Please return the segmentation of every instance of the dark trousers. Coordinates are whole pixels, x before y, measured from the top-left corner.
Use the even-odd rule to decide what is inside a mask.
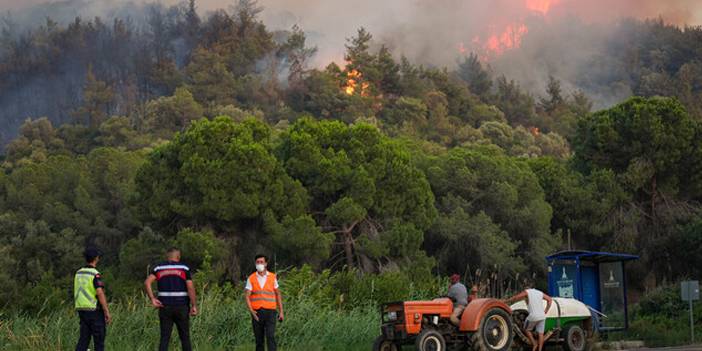
[[[161,334],[159,351],[167,351],[172,333],[173,325],[175,324],[177,328],[183,351],[192,351],[189,332],[189,305],[179,305],[177,306],[164,306],[159,309],[160,328]]]
[[[254,332],[256,343],[256,351],[264,351],[264,337],[267,344],[267,351],[276,351],[277,347],[275,337],[275,330],[277,318],[277,310],[259,309],[257,313],[259,320],[257,321],[252,317],[253,330]]]
[[[95,311],[78,311],[78,314],[80,322],[80,336],[76,347],[76,351],[87,351],[90,344],[91,336],[94,343],[94,351],[103,351],[106,332],[105,316],[101,308]]]

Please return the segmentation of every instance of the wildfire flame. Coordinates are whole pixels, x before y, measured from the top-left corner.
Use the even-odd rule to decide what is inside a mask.
[[[523,36],[528,32],[528,27],[524,24],[511,24],[506,27],[502,33],[498,34],[494,34],[489,37],[485,44],[486,49],[494,55],[498,56],[505,52],[504,51],[520,47]]]
[[[524,18],[520,18],[502,27],[500,31],[494,28],[490,28],[485,36],[475,36],[472,40],[472,50],[476,52],[481,60],[486,61],[502,55],[506,51],[520,47],[523,38],[529,31]],[[531,11],[546,16],[553,7],[561,2],[561,0],[523,0],[526,8]],[[461,54],[465,54],[468,50],[464,43],[459,43],[458,49]]]
[[[362,96],[367,96],[367,90],[369,87],[369,83],[365,82],[360,82],[360,90],[359,87],[359,81],[362,77],[362,73],[356,69],[352,69],[352,70],[346,73],[347,77],[346,84],[343,89],[347,95],[353,95],[358,90]]]

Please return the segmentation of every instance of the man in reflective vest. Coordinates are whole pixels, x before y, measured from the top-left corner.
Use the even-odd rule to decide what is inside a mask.
[[[275,274],[267,271],[267,258],[264,254],[255,256],[256,272],[250,275],[246,283],[246,302],[252,317],[252,322],[256,343],[256,351],[264,351],[264,337],[268,351],[276,351],[277,348],[275,338],[275,334],[276,320],[283,321],[284,317],[282,301],[281,295],[278,289],[278,282]]]
[[[80,322],[80,336],[76,347],[76,351],[84,351],[88,350],[91,338],[93,339],[94,347],[95,351],[103,351],[106,332],[106,324],[111,323],[111,317],[106,300],[104,289],[104,284],[99,273],[96,268],[100,258],[101,254],[97,248],[90,247],[85,250],[84,255],[87,265],[77,271],[74,278],[74,297],[75,309],[77,310]]]
[[[177,328],[183,351],[192,351],[190,336],[190,316],[195,316],[198,312],[196,301],[196,294],[189,267],[181,262],[181,253],[178,248],[172,247],[167,250],[167,260],[155,266],[145,281],[145,290],[153,306],[159,310],[160,332],[160,351],[167,351],[174,324]],[[152,285],[155,280],[157,282],[158,292],[158,298],[153,294]]]

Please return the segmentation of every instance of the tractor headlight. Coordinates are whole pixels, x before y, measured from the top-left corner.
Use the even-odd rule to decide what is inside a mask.
[[[397,312],[393,311],[391,312],[387,312],[385,315],[385,320],[388,321],[396,321],[397,319]]]

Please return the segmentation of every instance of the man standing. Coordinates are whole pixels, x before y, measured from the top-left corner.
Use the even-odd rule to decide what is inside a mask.
[[[460,282],[460,275],[454,273],[450,278],[450,285],[448,291],[448,296],[453,302],[453,312],[450,318],[451,322],[456,326],[459,326],[461,316],[466,307],[468,303],[468,294],[466,286]]]
[[[531,342],[533,351],[542,351],[544,343],[544,334],[546,315],[550,309],[552,302],[552,298],[551,297],[536,289],[529,288],[506,300],[507,305],[519,301],[526,300],[528,312],[528,316],[525,323],[525,329],[527,336]],[[535,330],[538,334],[538,344],[535,339],[533,333]],[[543,300],[547,301],[546,309],[543,306]]]
[[[278,289],[278,282],[275,274],[267,271],[267,256],[258,254],[255,258],[256,272],[250,275],[246,283],[246,302],[252,317],[252,322],[256,343],[256,351],[264,351],[264,337],[266,341],[268,351],[276,351],[277,348],[275,338],[276,319],[282,322],[284,318],[283,308],[281,295]]]
[[[174,323],[177,328],[183,351],[192,351],[189,330],[189,317],[197,315],[196,294],[189,267],[184,264],[180,263],[181,255],[179,248],[171,247],[167,252],[167,261],[156,265],[145,281],[146,292],[151,301],[153,307],[159,309],[160,331],[160,351],[167,351],[169,344]],[[153,295],[152,285],[155,280],[157,282],[158,298]]]
[[[87,265],[77,271],[74,278],[74,298],[75,308],[78,312],[80,323],[80,336],[76,347],[76,351],[87,351],[92,337],[95,351],[103,351],[106,334],[106,324],[111,323],[111,317],[106,300],[104,289],[104,284],[99,273],[96,268],[100,258],[101,254],[99,250],[93,247],[90,247],[85,250],[84,255]]]

